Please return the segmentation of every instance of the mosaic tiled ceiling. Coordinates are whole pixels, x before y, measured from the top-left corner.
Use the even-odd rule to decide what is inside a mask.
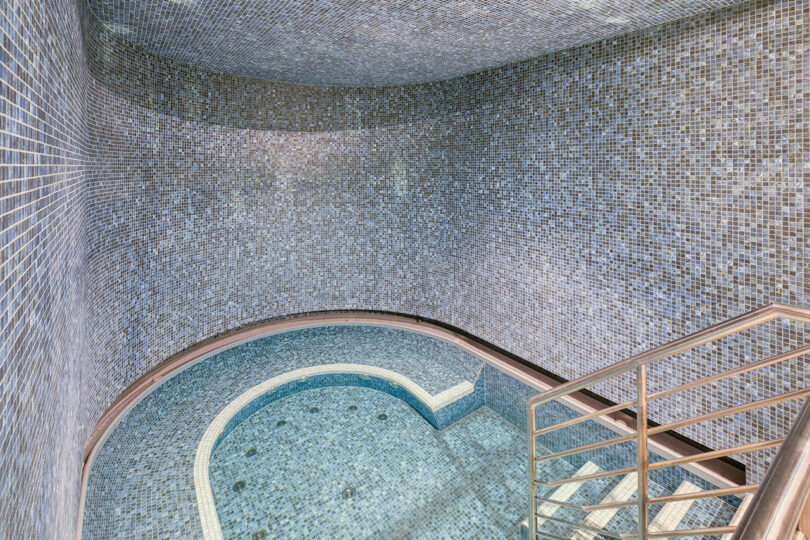
[[[739,0],[228,0],[88,0],[92,10],[110,29],[153,52],[216,71],[257,78],[312,84],[374,86],[421,82],[444,79],[570,47],[735,4]]]

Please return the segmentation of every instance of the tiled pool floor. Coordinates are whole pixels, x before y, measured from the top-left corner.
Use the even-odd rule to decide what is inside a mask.
[[[210,475],[224,538],[489,538],[516,538],[526,513],[526,444],[523,432],[485,406],[442,431],[437,431],[409,405],[385,393],[372,389],[352,387],[327,387],[297,393],[267,405],[237,426],[222,442],[212,457]]]

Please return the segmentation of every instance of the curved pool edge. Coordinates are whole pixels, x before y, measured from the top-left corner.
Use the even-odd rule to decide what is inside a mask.
[[[241,412],[269,393],[287,384],[306,378],[338,374],[343,375],[348,374],[378,378],[404,390],[434,413],[473,393],[475,387],[470,381],[465,381],[438,394],[432,395],[406,376],[391,370],[362,364],[329,364],[294,370],[267,380],[249,389],[228,404],[212,421],[202,436],[195,455],[193,476],[198,508],[204,540],[222,540],[223,536],[217,514],[209,473],[211,456],[217,445],[235,426],[231,425],[232,420]]]
[[[248,342],[282,333],[301,329],[337,325],[366,325],[407,330],[438,339],[456,346],[541,392],[559,384],[554,380],[496,350],[488,345],[440,323],[431,322],[417,316],[386,312],[350,311],[295,314],[273,319],[250,325],[206,339],[168,358],[150,370],[125,389],[94,425],[84,451],[75,538],[81,540],[84,518],[88,482],[95,458],[110,435],[129,412],[154,390],[176,375],[213,356]]]

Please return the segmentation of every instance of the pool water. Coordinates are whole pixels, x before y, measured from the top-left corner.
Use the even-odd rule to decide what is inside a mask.
[[[526,440],[522,431],[487,407],[480,408],[443,430],[436,430],[408,404],[384,392],[368,388],[339,386],[306,390],[275,401],[245,419],[224,438],[212,456],[210,470],[211,485],[224,538],[448,538],[517,538],[526,512]]]
[[[373,377],[343,373],[295,379],[250,402],[227,425],[210,455],[210,485],[224,538],[259,540],[273,538],[487,539],[520,538],[521,525],[528,513],[526,403],[538,391],[448,343],[402,330],[351,325],[302,329],[265,337],[225,350],[175,375],[143,398],[110,434],[93,462],[87,488],[82,537],[87,540],[122,538],[203,538],[201,504],[195,484],[196,457],[206,432],[222,411],[258,384],[304,368],[350,363],[395,372],[415,382],[433,398],[466,382],[475,390],[433,414],[401,386]],[[542,513],[556,518],[542,520],[540,538],[594,540],[602,536],[581,530],[584,523],[620,533],[636,530],[635,507],[593,512],[543,503]],[[662,530],[727,525],[741,502],[736,497],[712,498],[684,504],[650,506],[650,520]],[[538,479],[547,481],[635,464],[635,445],[626,443],[538,463]],[[629,475],[552,488],[538,487],[539,495],[579,505],[635,498],[635,483]],[[538,453],[542,455],[617,436],[605,427],[590,421],[538,437]],[[650,472],[650,494],[654,496],[715,487],[686,470],[675,467]],[[534,422],[539,429],[577,416],[574,411],[557,402],[544,405]]]

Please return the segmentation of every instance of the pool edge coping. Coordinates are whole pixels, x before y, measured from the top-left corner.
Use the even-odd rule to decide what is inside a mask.
[[[230,421],[241,411],[255,400],[283,385],[303,378],[323,375],[342,374],[354,374],[375,377],[400,386],[434,412],[472,393],[475,386],[467,380],[435,395],[430,394],[409,378],[397,372],[383,368],[361,364],[336,363],[309,367],[290,371],[267,380],[249,389],[227,404],[209,425],[199,442],[195,456],[193,474],[197,504],[204,540],[220,540],[224,538],[216,510],[215,502],[210,482],[210,460],[218,439],[224,433]]]

